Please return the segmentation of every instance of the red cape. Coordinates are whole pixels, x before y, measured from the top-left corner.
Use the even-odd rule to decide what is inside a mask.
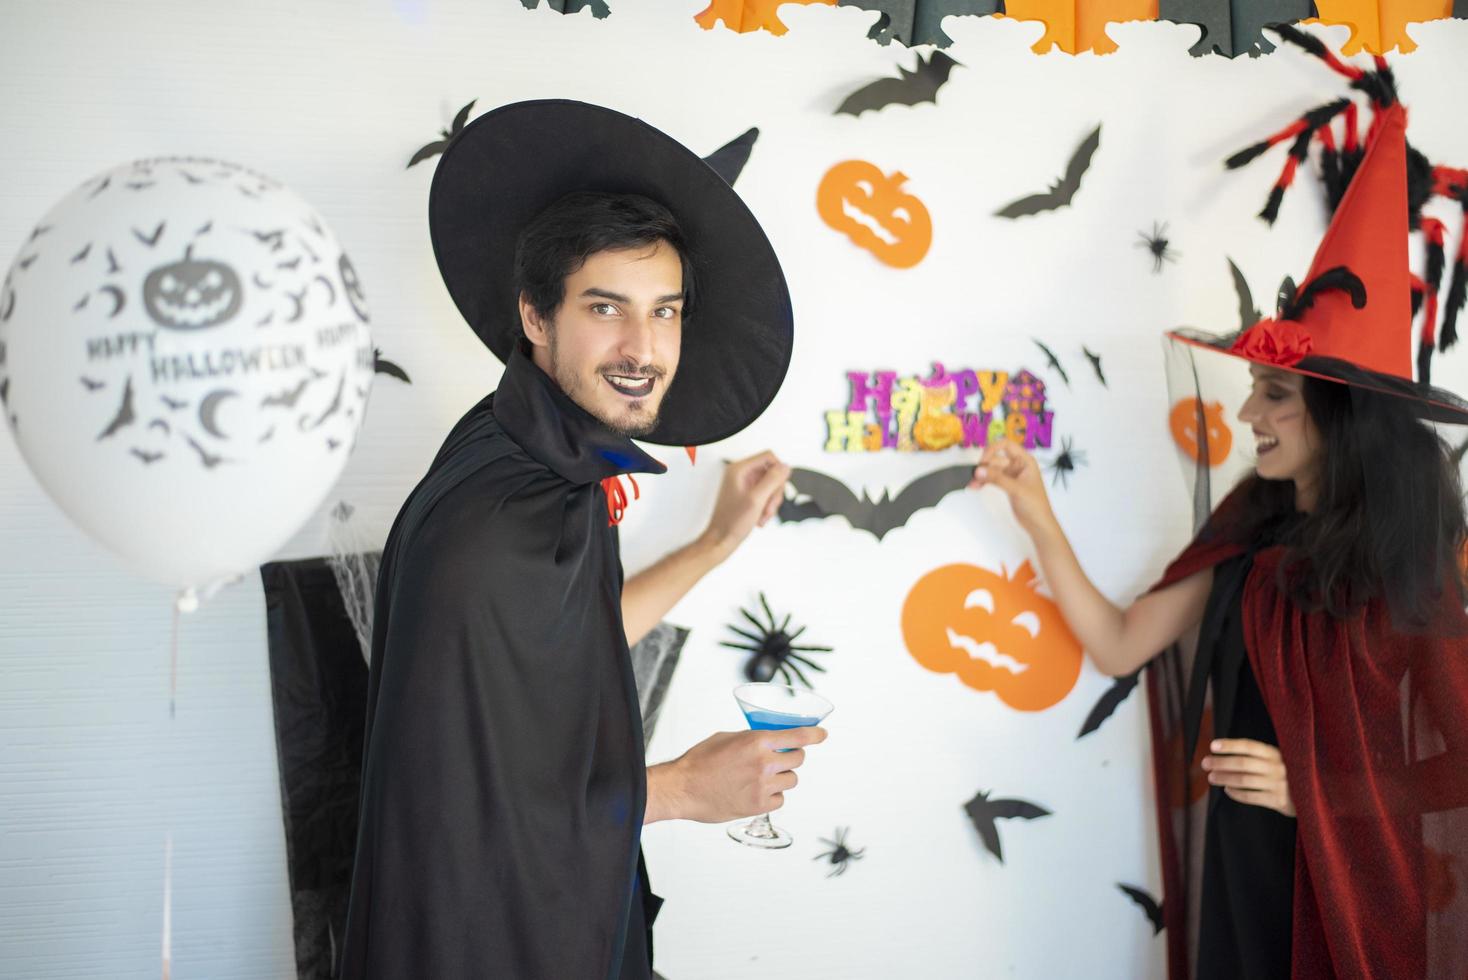
[[[1374,600],[1343,620],[1303,610],[1275,584],[1285,549],[1273,546],[1256,553],[1241,599],[1247,655],[1278,737],[1297,817],[1292,976],[1296,980],[1339,977],[1468,978],[1468,617],[1448,599],[1434,627],[1418,635],[1394,630],[1383,602]],[[1207,713],[1194,759],[1183,760],[1182,712],[1192,661],[1188,651],[1178,645],[1154,659],[1147,672],[1170,978],[1187,980],[1194,971],[1207,783],[1197,765],[1212,735]],[[1237,490],[1217,508],[1202,532],[1170,565],[1154,590],[1177,582],[1247,550],[1232,530],[1243,498]]]

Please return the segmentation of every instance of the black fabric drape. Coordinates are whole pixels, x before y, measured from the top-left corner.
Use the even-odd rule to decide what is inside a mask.
[[[270,563],[260,568],[265,594],[271,680],[298,979],[329,980],[344,930],[356,832],[367,685],[367,666],[333,574],[325,558]]]

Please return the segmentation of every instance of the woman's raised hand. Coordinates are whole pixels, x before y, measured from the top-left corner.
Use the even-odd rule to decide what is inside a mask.
[[[1015,516],[1023,529],[1033,537],[1040,530],[1054,524],[1055,520],[1038,462],[1032,455],[1008,439],[997,439],[986,446],[969,484],[972,489],[992,484],[1005,493],[1009,500]]]

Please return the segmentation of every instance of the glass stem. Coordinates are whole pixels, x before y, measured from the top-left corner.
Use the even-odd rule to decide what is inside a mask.
[[[768,814],[763,814],[750,822],[745,831],[748,836],[759,839],[775,839],[777,835],[771,824]]]

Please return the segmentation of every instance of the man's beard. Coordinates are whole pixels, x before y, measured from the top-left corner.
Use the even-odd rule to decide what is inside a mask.
[[[624,418],[608,417],[584,399],[582,379],[566,368],[560,363],[555,335],[552,330],[549,337],[550,368],[553,379],[574,402],[610,429],[620,435],[636,438],[650,434],[658,425],[661,407],[649,415],[644,414],[633,421]],[[643,368],[630,361],[624,361],[598,367],[598,377],[605,373],[634,377],[655,377],[661,382],[666,372],[652,368]]]

